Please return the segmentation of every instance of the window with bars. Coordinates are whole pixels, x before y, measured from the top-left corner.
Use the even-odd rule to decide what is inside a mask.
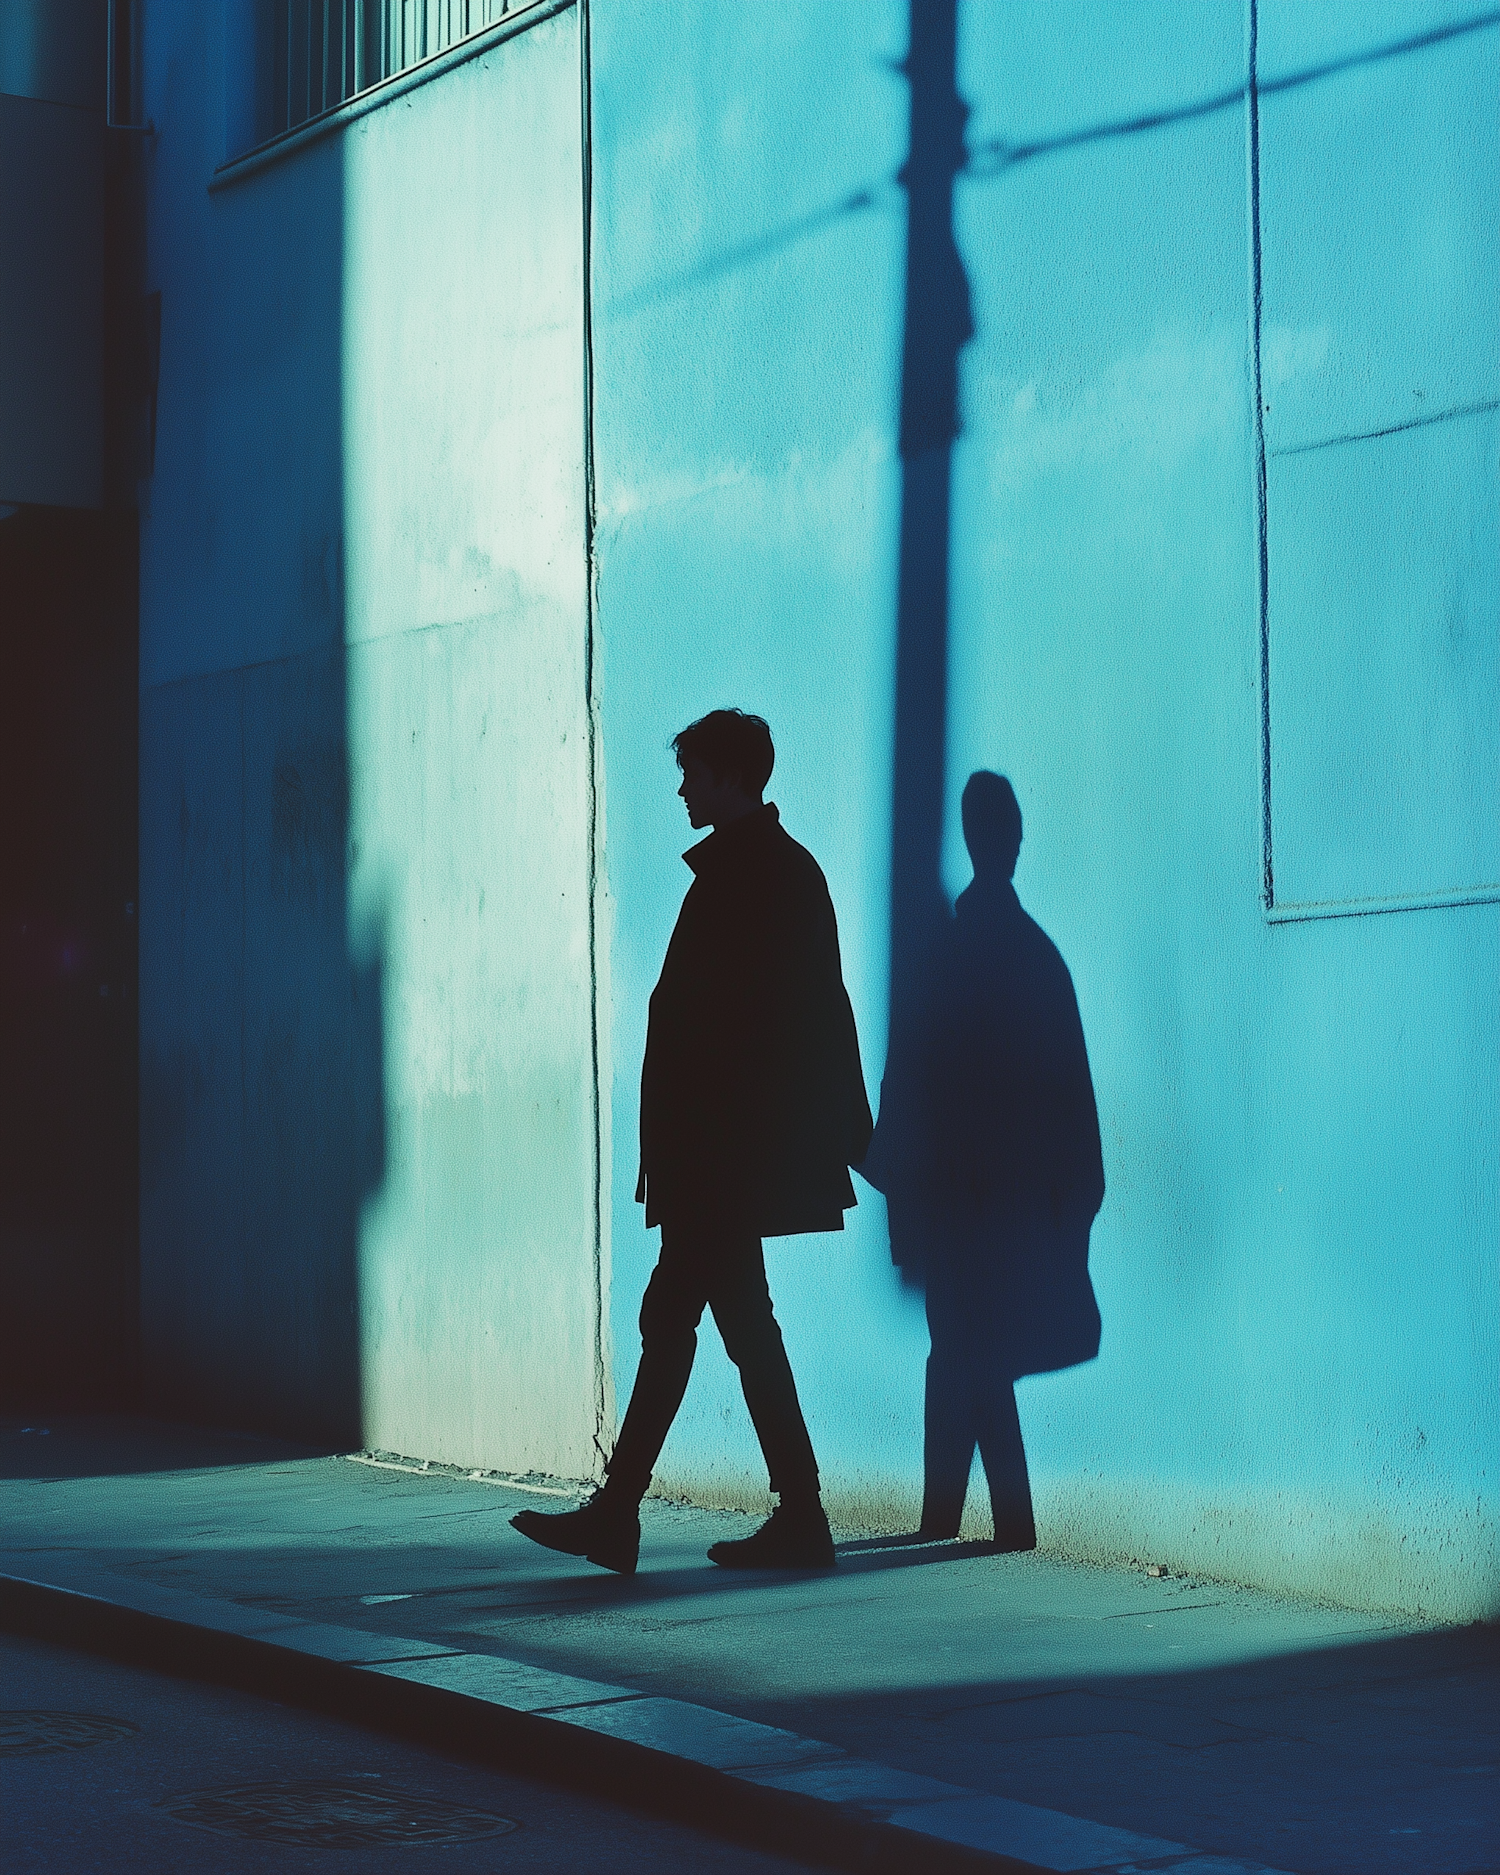
[[[261,141],[291,130],[498,22],[520,0],[264,0],[259,25],[260,104],[257,127]]]

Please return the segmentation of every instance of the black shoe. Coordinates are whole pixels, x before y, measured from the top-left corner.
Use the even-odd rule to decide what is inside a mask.
[[[748,1538],[716,1543],[707,1552],[709,1561],[728,1568],[823,1569],[835,1567],[834,1545],[823,1508],[816,1500],[809,1506],[778,1506],[767,1521]]]
[[[601,1490],[577,1510],[554,1514],[525,1509],[511,1518],[511,1525],[526,1537],[549,1549],[577,1556],[621,1574],[633,1574],[637,1567],[640,1533],[638,1506],[612,1501]]]

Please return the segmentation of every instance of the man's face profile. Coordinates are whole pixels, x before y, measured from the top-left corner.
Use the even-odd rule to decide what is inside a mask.
[[[680,763],[682,779],[677,791],[684,802],[690,823],[694,830],[738,819],[759,804],[758,797],[749,793],[738,779],[731,777],[720,778],[703,762],[688,755]]]

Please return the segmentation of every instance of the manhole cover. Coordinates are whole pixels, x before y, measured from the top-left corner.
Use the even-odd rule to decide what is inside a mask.
[[[513,1831],[518,1825],[504,1817],[417,1795],[337,1781],[310,1781],[290,1783],[260,1783],[186,1794],[163,1800],[159,1806],[180,1821],[224,1834],[294,1845],[346,1848],[399,1842],[439,1844],[476,1840]]]
[[[32,1710],[0,1712],[0,1756],[29,1755],[75,1750],[134,1735],[138,1728],[124,1721],[97,1715]]]

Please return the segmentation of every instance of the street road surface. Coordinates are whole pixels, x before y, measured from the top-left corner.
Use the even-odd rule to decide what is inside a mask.
[[[11,1636],[0,1636],[0,1857],[7,1875],[299,1875],[425,1875],[676,1875],[793,1875],[807,1864],[738,1845],[531,1778],[464,1762],[320,1714]]]

